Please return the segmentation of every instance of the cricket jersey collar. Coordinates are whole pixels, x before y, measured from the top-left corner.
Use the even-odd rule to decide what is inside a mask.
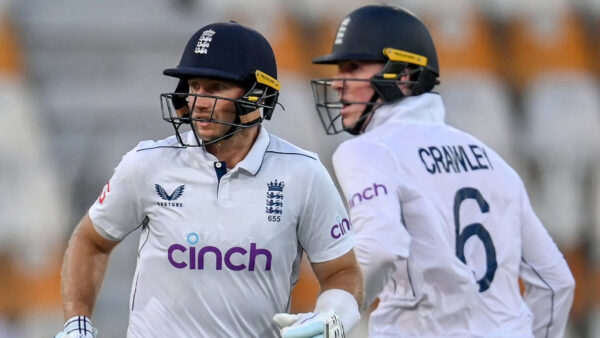
[[[373,114],[373,116],[366,129],[368,131],[384,123],[389,120],[423,124],[440,124],[444,123],[445,110],[441,96],[435,93],[426,93],[418,96],[410,96],[402,99],[397,102],[380,106]]]
[[[249,152],[243,160],[238,163],[237,167],[238,167],[248,172],[254,176],[260,168],[266,151],[269,145],[270,141],[270,137],[267,131],[263,125],[259,125],[259,132],[257,137],[254,143]]]
[[[257,137],[249,152],[243,160],[239,162],[233,170],[242,169],[254,176],[261,167],[264,155],[270,142],[270,136],[264,126],[259,125],[259,132]],[[214,162],[219,161],[217,157],[210,153],[203,147],[188,147],[188,150],[195,159],[207,166],[212,167]],[[197,143],[192,131],[189,131],[186,136],[188,144],[192,144]]]
[[[191,157],[200,163],[206,166],[211,166],[212,168],[213,163],[219,161],[217,157],[207,151],[206,151],[205,147],[187,147],[187,150]],[[193,131],[188,131],[185,136],[187,144],[192,144],[190,145],[198,144],[198,141],[194,135]]]

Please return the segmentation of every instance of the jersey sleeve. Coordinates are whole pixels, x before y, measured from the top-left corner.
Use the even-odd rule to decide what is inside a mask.
[[[89,210],[89,215],[96,230],[104,237],[111,240],[121,240],[129,233],[136,229],[140,225],[144,218],[136,185],[136,179],[134,163],[137,147],[125,155],[114,171],[113,175],[103,189],[98,198]]]
[[[534,315],[533,329],[535,337],[563,337],[573,300],[574,286],[574,279],[563,256],[532,209],[527,193],[523,187],[521,200],[522,240],[522,259],[520,269],[520,276],[525,285],[524,299]]]
[[[398,181],[395,177],[400,174],[392,154],[386,148],[374,144],[348,143],[343,143],[336,151],[333,158],[335,172],[349,206],[355,244],[355,251],[359,263],[362,268],[366,294],[364,304],[368,306],[379,294],[396,268],[399,259],[404,259],[408,258],[411,239],[403,223],[399,196]]]
[[[315,263],[328,261],[339,257],[351,250],[353,246],[350,230],[351,226],[344,204],[332,180],[324,166],[319,162],[315,167],[311,180],[307,183],[307,191],[297,233],[299,241],[311,262]]]

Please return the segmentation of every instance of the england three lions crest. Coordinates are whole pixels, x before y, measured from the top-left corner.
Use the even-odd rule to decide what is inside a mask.
[[[281,222],[281,217],[283,205],[283,189],[285,184],[282,180],[278,182],[276,178],[275,180],[267,183],[266,204],[266,212],[268,216],[268,221],[273,222]]]

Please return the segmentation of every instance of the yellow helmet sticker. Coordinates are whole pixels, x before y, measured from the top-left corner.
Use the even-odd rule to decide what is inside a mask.
[[[256,70],[255,74],[257,82],[268,86],[275,89],[276,90],[280,90],[281,85],[280,81],[279,81],[265,73],[259,70]]]
[[[428,61],[427,57],[412,53],[392,48],[383,48],[383,54],[385,55],[392,61],[406,62],[407,63],[414,64],[422,66],[426,66]]]

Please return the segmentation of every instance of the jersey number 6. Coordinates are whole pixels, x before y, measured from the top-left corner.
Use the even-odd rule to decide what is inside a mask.
[[[456,238],[456,255],[462,262],[466,264],[464,252],[464,248],[467,241],[471,236],[476,235],[482,242],[485,249],[486,257],[486,272],[484,276],[477,281],[479,285],[479,292],[483,292],[487,290],[492,282],[497,268],[496,253],[492,239],[489,233],[481,223],[473,223],[466,226],[461,233],[460,224],[460,207],[463,201],[470,199],[474,199],[477,203],[482,213],[489,213],[489,205],[477,189],[469,187],[465,187],[457,191],[454,198],[454,205],[453,209]]]

